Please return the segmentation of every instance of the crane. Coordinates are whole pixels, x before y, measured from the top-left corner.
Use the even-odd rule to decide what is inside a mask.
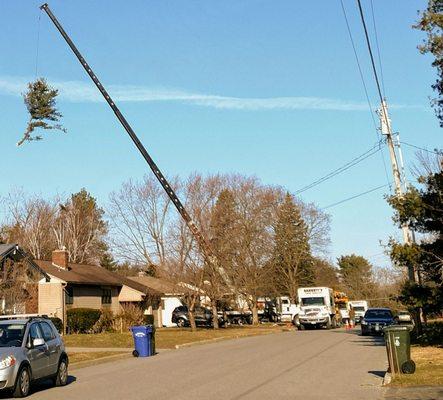
[[[192,233],[207,263],[218,271],[228,287],[232,289],[231,283],[225,271],[218,261],[211,247],[189,214],[171,186],[143,145],[132,128],[87,62],[81,54],[58,20],[52,12],[47,3],[40,6],[41,10],[45,11],[48,16],[71,49],[110,107],[121,124],[147,163],[180,215],[183,219]]]

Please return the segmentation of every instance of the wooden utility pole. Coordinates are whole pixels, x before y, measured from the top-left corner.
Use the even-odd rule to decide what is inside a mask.
[[[399,134],[397,132],[394,137],[392,132],[391,123],[388,112],[387,100],[383,99],[380,109],[377,110],[380,120],[380,128],[381,132],[386,138],[386,142],[388,147],[394,179],[395,189],[395,194],[399,199],[403,196],[407,189],[406,177],[404,171],[403,158],[401,150]],[[414,234],[407,224],[402,224],[403,240],[406,245],[414,244],[415,240]],[[417,282],[418,278],[416,269],[413,265],[408,265],[408,277],[411,282]]]

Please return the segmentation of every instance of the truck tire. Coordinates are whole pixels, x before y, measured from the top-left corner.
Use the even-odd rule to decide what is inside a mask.
[[[302,331],[306,329],[305,325],[301,324],[297,327],[299,329],[297,330],[302,330]]]
[[[332,329],[336,329],[337,327],[337,321],[335,317],[335,315],[332,319]]]
[[[331,318],[329,317],[325,325],[326,329],[329,330],[332,328]]]

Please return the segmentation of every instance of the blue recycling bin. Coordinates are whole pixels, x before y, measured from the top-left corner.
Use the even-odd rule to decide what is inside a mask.
[[[132,326],[131,329],[133,336],[135,350],[134,348],[133,355],[135,357],[148,357],[152,355],[151,337],[152,333],[152,326]]]

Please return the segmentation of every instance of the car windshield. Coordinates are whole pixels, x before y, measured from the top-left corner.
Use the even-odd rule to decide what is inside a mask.
[[[339,309],[344,310],[346,310],[347,309],[347,305],[344,303],[339,303],[338,305]]]
[[[388,310],[368,310],[365,315],[365,318],[392,318],[392,315],[390,311]]]
[[[309,298],[302,298],[302,305],[306,306],[315,305],[323,305],[325,304],[324,299],[323,297],[311,297]]]
[[[26,324],[17,324],[5,323],[0,325],[0,347],[20,347],[23,341],[25,330]]]
[[[355,306],[353,307],[355,311],[360,311],[364,312],[365,310],[366,309],[362,306]]]

